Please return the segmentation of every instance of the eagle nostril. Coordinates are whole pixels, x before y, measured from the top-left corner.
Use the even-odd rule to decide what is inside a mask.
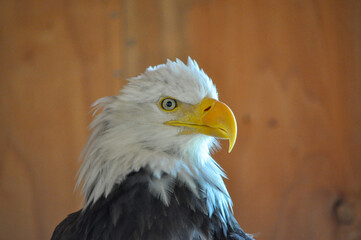
[[[206,112],[210,110],[211,108],[211,106],[207,107],[205,110],[204,108],[204,112]]]

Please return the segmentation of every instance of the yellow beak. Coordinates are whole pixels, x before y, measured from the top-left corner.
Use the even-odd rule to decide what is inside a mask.
[[[180,119],[170,121],[166,122],[167,125],[176,126],[182,126],[186,128],[181,134],[190,134],[199,133],[211,136],[222,139],[229,139],[229,153],[232,150],[236,140],[237,132],[237,127],[236,120],[230,108],[225,104],[221,102],[214,99],[209,98],[205,98],[200,104],[190,107],[190,109],[183,109],[183,113]]]

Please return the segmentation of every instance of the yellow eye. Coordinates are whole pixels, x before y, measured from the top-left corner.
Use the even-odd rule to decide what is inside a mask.
[[[177,109],[178,104],[176,100],[172,98],[163,98],[165,99],[161,100],[160,104],[161,108],[167,111],[171,111],[175,109],[176,107]]]

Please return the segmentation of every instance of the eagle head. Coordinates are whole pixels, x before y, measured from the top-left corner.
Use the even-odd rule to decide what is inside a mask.
[[[232,111],[223,103],[218,100],[217,90],[209,77],[200,69],[195,61],[189,58],[187,65],[177,59],[155,67],[149,67],[143,74],[130,79],[118,95],[100,99],[94,103],[95,111],[102,110],[94,119],[91,125],[92,132],[83,153],[83,162],[79,175],[78,185],[83,181],[83,190],[86,196],[86,206],[103,196],[107,196],[116,184],[120,184],[130,173],[145,169],[151,173],[153,177],[149,185],[149,190],[166,204],[168,204],[174,178],[183,183],[197,195],[200,187],[206,191],[210,215],[215,207],[225,211],[232,204],[222,179],[224,173],[217,163],[212,159],[210,152],[217,144],[217,139],[229,139],[229,152],[234,147],[237,131],[236,122]],[[172,177],[164,178],[165,174]]]

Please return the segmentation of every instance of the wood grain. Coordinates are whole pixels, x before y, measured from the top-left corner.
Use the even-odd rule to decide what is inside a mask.
[[[0,239],[49,239],[56,224],[70,212],[80,208],[81,197],[73,192],[75,175],[79,165],[77,159],[88,133],[87,129],[89,105],[99,97],[116,93],[120,86],[119,76],[116,74],[122,66],[122,60],[119,55],[121,47],[121,33],[120,22],[114,13],[119,11],[120,5],[117,1],[76,3],[69,1],[2,1],[0,9],[1,13],[1,59],[1,84],[0,88],[1,124],[0,211]]]
[[[247,232],[258,233],[258,240],[308,239],[313,240],[355,240],[361,237],[361,4],[358,0],[340,1],[288,1],[284,0],[272,1],[170,0],[44,1],[1,1],[0,7],[0,239],[49,239],[54,228],[67,214],[81,207],[80,192],[73,193],[75,175],[79,166],[78,157],[87,138],[90,119],[88,113],[90,104],[100,97],[116,94],[127,77],[136,76],[148,66],[162,63],[167,59],[194,57],[216,83],[222,100],[232,108],[238,120],[239,133],[236,145],[231,155],[221,150],[215,157],[228,173],[227,185],[234,202],[235,215]]]

